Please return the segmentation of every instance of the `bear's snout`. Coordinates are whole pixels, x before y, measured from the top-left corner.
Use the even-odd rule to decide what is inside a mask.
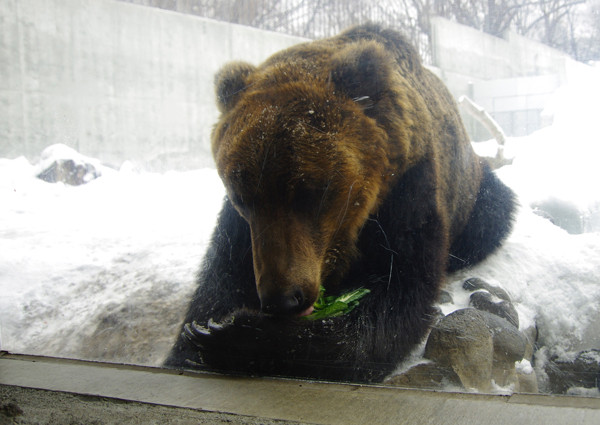
[[[309,226],[293,214],[280,213],[271,215],[268,220],[261,220],[251,217],[250,222],[255,281],[262,311],[267,314],[283,316],[301,315],[311,308],[318,296],[321,279],[321,265],[323,261],[323,255],[316,245]]]
[[[306,309],[305,302],[307,301],[303,291],[300,287],[295,287],[284,293],[269,294],[261,296],[261,308],[264,313],[276,315],[292,315],[299,314]]]

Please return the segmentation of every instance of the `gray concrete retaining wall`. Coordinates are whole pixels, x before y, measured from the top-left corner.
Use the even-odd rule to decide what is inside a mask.
[[[434,17],[432,23],[433,65],[442,69],[446,72],[465,75],[478,80],[487,80],[555,74],[565,75],[566,62],[572,60],[569,56],[562,52],[530,39],[508,32],[504,38],[496,37],[466,26],[455,23],[440,17]]]
[[[214,74],[226,61],[245,60],[258,65],[272,53],[304,40],[280,34],[112,0],[1,0],[0,6],[0,157],[12,158],[23,155],[34,162],[45,147],[55,143],[64,143],[85,154],[117,166],[127,159],[138,162],[151,169],[189,168],[212,164],[209,142],[211,128],[217,117],[212,84]],[[455,96],[467,94],[499,120],[510,136],[527,134],[541,125],[540,114],[544,101],[555,88],[567,81],[570,67],[583,66],[556,50],[511,33],[502,39],[438,18],[432,21],[434,66]],[[465,124],[475,140],[490,138],[477,124],[465,116]],[[547,76],[543,92],[509,92],[510,87],[539,87],[539,75]],[[492,92],[500,92],[503,98],[491,97]]]
[[[442,18],[437,17],[432,19],[432,52],[433,64],[438,70],[438,74],[457,98],[466,94],[493,116],[508,136],[525,136],[549,123],[540,115],[546,103],[556,89],[569,81],[574,69],[579,74],[587,65],[577,62],[562,52],[512,32],[507,32],[503,38],[496,37]],[[485,140],[492,137],[477,121],[468,116],[462,116],[471,137],[475,140]]]
[[[111,0],[1,0],[0,5],[0,156],[11,158],[24,155],[33,162],[44,148],[55,143],[64,143],[85,154],[116,165],[127,159],[137,161],[156,169],[199,166],[209,162],[209,134],[217,116],[212,85],[214,73],[228,60],[244,60],[257,64],[273,53],[304,40],[289,36]]]

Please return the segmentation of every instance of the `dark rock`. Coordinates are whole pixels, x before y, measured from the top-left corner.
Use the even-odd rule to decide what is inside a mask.
[[[494,356],[498,358],[506,359],[507,362],[513,363],[522,360],[525,353],[526,343],[526,338],[517,328],[508,321],[496,315],[483,311],[481,311],[487,327],[492,334],[494,346]]]
[[[551,358],[545,366],[545,372],[547,373],[549,381],[549,390],[551,393],[562,394],[566,393],[571,387],[600,388],[598,383],[600,376],[600,350],[596,349],[585,351],[578,354],[574,361],[563,361],[555,357]]]
[[[480,310],[494,314],[507,320],[516,327],[519,328],[519,321],[518,314],[512,303],[510,298],[507,292],[501,288],[491,285],[483,280],[475,277],[467,280],[463,283],[463,289],[470,291],[475,291],[470,298],[470,305]],[[494,301],[493,296],[499,299]]]
[[[451,294],[448,292],[444,290],[441,290],[439,295],[438,298],[437,302],[440,304],[452,303],[453,302],[453,298]]]
[[[499,287],[491,285],[483,280],[475,277],[467,280],[463,283],[463,289],[468,291],[485,290],[491,294],[505,301],[512,302],[507,292],[503,289]]]
[[[470,305],[476,308],[476,309],[491,313],[497,316],[507,320],[518,329],[519,323],[518,313],[510,301],[501,300],[499,301],[494,301],[491,294],[486,291],[476,291],[470,297]]]
[[[37,177],[47,182],[51,183],[62,182],[66,184],[77,186],[78,185],[84,184],[100,176],[102,174],[92,164],[77,162],[72,159],[57,159],[42,171]]]

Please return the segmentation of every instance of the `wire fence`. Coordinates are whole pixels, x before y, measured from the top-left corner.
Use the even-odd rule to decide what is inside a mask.
[[[131,3],[160,8],[222,21],[249,26],[311,39],[322,38],[332,36],[349,27],[369,22],[376,22],[390,28],[399,30],[407,36],[419,51],[426,61],[429,56],[429,36],[417,22],[418,18],[411,1],[397,0],[374,1],[370,0],[217,0],[120,0]]]
[[[371,0],[208,0],[122,0],[132,3],[160,8],[260,28],[308,38],[315,38],[331,36],[350,26],[371,21],[378,22],[390,27],[401,27],[406,17],[406,8],[403,1],[376,2]]]

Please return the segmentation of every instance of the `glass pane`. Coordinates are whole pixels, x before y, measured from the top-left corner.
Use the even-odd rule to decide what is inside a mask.
[[[600,8],[596,2],[475,2],[383,1],[234,0],[140,1],[26,0],[0,3],[0,213],[0,349],[14,352],[161,366],[183,330],[187,335],[188,368],[228,366],[235,371],[452,390],[508,393],[516,391],[599,396],[600,362],[600,206],[597,122],[600,94]],[[423,62],[423,68],[394,36],[369,27],[349,41],[321,42],[350,27],[374,21],[403,34]],[[518,202],[511,234],[501,241],[508,199],[503,184],[515,192]],[[297,63],[278,58],[256,70],[272,54],[308,41],[290,54]],[[244,61],[220,75],[221,99],[214,95],[215,74],[230,61]],[[452,123],[460,113],[470,144],[454,144],[463,131]],[[437,87],[433,75],[440,78],[458,104],[454,106]],[[492,165],[488,173],[470,154],[470,146]],[[492,251],[488,256],[469,245],[475,240]],[[192,302],[199,281],[208,287]],[[215,164],[212,151],[228,153]],[[386,209],[395,195],[400,209]],[[296,316],[307,316],[322,308],[313,321]],[[187,313],[191,301],[200,311]],[[210,242],[222,208],[221,223]]]

